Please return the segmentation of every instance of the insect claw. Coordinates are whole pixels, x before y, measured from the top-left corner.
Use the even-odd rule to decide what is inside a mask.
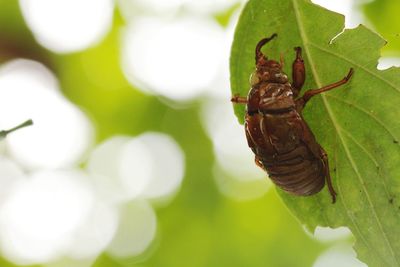
[[[298,61],[302,62],[303,60],[302,55],[302,51],[301,47],[294,47],[294,49],[296,52],[296,60],[294,61]]]
[[[332,195],[332,203],[333,205],[336,201],[336,195],[337,195],[335,191]]]

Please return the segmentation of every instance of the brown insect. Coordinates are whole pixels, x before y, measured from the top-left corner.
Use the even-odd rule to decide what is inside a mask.
[[[245,129],[248,145],[255,154],[255,162],[268,173],[273,182],[284,190],[294,195],[307,196],[318,193],[324,186],[326,178],[329,191],[332,197],[332,203],[336,202],[336,193],[332,185],[330,174],[327,154],[317,142],[311,130],[302,116],[302,111],[308,101],[314,96],[347,83],[353,74],[352,67],[346,77],[335,83],[317,89],[306,91],[303,96],[299,97],[299,93],[305,81],[305,69],[300,47],[295,47],[296,57],[292,66],[292,85],[288,80],[287,75],[282,71],[283,63],[282,56],[280,63],[274,60],[270,60],[260,51],[264,45],[278,35],[274,33],[271,37],[262,39],[257,45],[255,51],[256,69],[251,78],[251,89],[247,98],[236,95],[230,101],[239,104],[246,104]]]

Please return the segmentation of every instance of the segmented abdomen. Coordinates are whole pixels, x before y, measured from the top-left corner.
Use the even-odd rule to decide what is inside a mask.
[[[259,162],[267,172],[271,180],[282,189],[290,193],[297,195],[311,195],[317,193],[324,187],[325,179],[325,167],[321,158],[315,156],[307,145],[301,139],[304,134],[312,134],[296,111],[286,112],[288,113],[276,114],[262,114],[258,113],[246,116],[246,134],[249,146],[255,154]]]
[[[274,157],[264,157],[267,155],[259,155],[261,162],[265,168],[271,180],[277,185],[286,191],[296,195],[311,195],[320,191],[324,186],[325,181],[324,176],[325,171],[322,161],[314,157],[305,145],[301,145],[292,151],[285,154],[278,155]]]

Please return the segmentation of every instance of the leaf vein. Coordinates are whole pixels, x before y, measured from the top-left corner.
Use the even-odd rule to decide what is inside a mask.
[[[341,131],[347,135],[352,141],[354,143],[367,155],[370,160],[374,163],[375,167],[379,167],[379,165],[377,161],[368,150],[357,141],[351,133],[347,131],[342,128],[341,127]]]
[[[376,159],[369,151],[365,149],[365,147],[360,144],[353,136],[351,133],[343,129],[340,130],[345,133],[353,142],[354,143],[362,150],[375,165],[375,167],[379,168],[379,165]],[[378,175],[383,179],[381,179],[384,189],[385,192],[388,198],[390,198],[390,193],[386,184],[386,180],[384,176],[379,172],[378,171]]]
[[[330,94],[326,94],[325,96],[329,98],[332,98],[336,100],[351,106],[363,113],[364,113],[370,117],[378,123],[384,130],[388,132],[391,137],[396,141],[399,140],[396,136],[389,128],[384,122],[367,110],[356,104],[345,100]]]
[[[351,223],[352,223],[354,227],[353,229],[357,232],[361,239],[364,244],[365,244],[369,251],[374,251],[374,252],[380,259],[381,257],[369,244],[365,238],[362,234],[359,226],[356,221],[356,220],[348,207],[344,197],[343,198],[343,194],[338,194],[338,195],[341,200],[341,202]],[[341,190],[339,175],[340,171],[340,168],[337,168],[336,174],[337,180],[336,186],[337,186],[339,192],[343,190]],[[335,148],[335,155],[334,159],[336,168],[338,166],[337,153],[337,148]]]
[[[380,76],[366,67],[341,55],[328,50],[324,48],[319,45],[312,42],[309,42],[307,43],[323,52],[324,52],[335,56],[361,69],[378,79],[382,81],[394,89],[395,89],[396,92],[400,93],[400,88],[399,88],[394,84]]]
[[[389,249],[392,255],[394,260],[399,267],[399,264],[395,254],[392,246],[390,242],[379,218],[377,215],[375,208],[372,202],[369,194],[364,184],[363,178],[360,174],[352,156],[346,144],[340,131],[340,127],[333,113],[329,103],[325,95],[321,95],[322,99],[332,123],[340,139],[344,149],[347,157],[351,165],[359,180],[363,190],[366,196],[374,217],[383,236],[383,238]],[[319,79],[318,74],[313,63],[313,60],[309,51],[307,44],[311,44],[308,39],[307,35],[301,22],[300,8],[299,8],[297,0],[292,0],[293,5],[298,26],[299,27],[300,35],[304,42],[304,48],[305,52],[310,64],[309,64],[318,87],[322,87],[322,83]],[[337,56],[365,70],[377,78],[381,79],[394,88],[399,92],[400,91],[389,82],[376,75],[376,74],[358,64],[354,63],[347,59],[337,54]]]

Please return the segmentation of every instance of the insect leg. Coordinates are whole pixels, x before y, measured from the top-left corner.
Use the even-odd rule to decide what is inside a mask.
[[[238,95],[234,95],[231,99],[231,102],[239,104],[247,104],[247,99],[246,97],[242,97]]]
[[[353,74],[354,70],[351,67],[346,77],[339,81],[323,87],[318,89],[310,90],[304,93],[304,95],[300,98],[296,100],[296,104],[300,110],[304,107],[307,102],[314,96],[323,92],[333,89],[342,85],[348,82]]]
[[[292,66],[292,78],[293,82],[292,82],[294,97],[297,97],[304,83],[305,79],[305,69],[304,62],[301,55],[301,51],[302,51],[300,47],[295,47],[296,54],[296,58],[293,63]]]
[[[332,197],[332,204],[336,202],[336,197],[337,193],[335,191],[333,187],[331,178],[330,173],[329,167],[327,154],[323,148],[321,147],[320,146],[321,154],[321,158],[324,164],[325,175],[329,191]]]

